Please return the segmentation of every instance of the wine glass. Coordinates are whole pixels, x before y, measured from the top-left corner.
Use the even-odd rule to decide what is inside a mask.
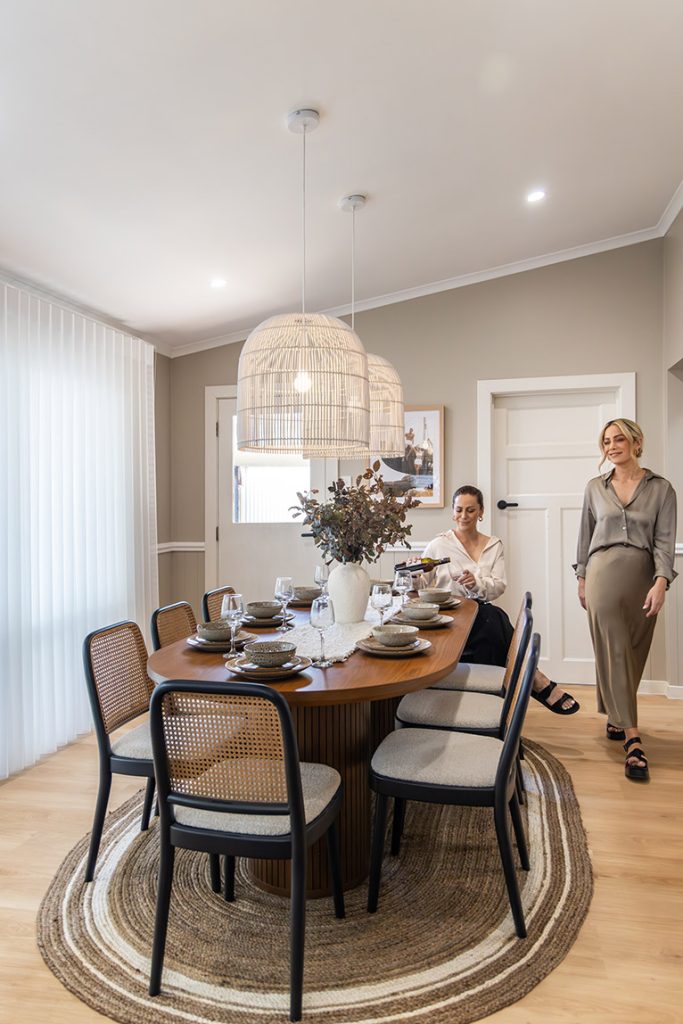
[[[312,627],[319,631],[320,636],[321,652],[320,659],[311,663],[316,667],[325,668],[332,666],[332,662],[325,659],[324,648],[324,631],[334,624],[335,618],[333,602],[326,593],[312,601],[310,616],[310,623]]]
[[[292,577],[283,576],[276,578],[274,593],[275,598],[280,601],[282,608],[282,624],[278,627],[277,632],[286,632],[290,628],[287,623],[287,605],[294,595]]]
[[[373,585],[371,593],[371,607],[379,612],[380,616],[380,625],[384,626],[384,615],[385,609],[389,608],[392,604],[392,588],[390,584],[382,583]]]
[[[409,570],[399,570],[395,572],[394,589],[399,593],[402,607],[405,603],[407,593],[411,590],[413,585],[412,574]]]
[[[241,594],[235,593],[228,593],[223,596],[221,607],[221,615],[229,622],[231,630],[231,639],[230,656],[235,656],[237,653],[235,642],[237,627],[241,620],[244,612],[243,599]]]
[[[327,593],[327,586],[329,575],[329,570],[327,565],[323,564],[315,567],[314,579],[316,584],[320,587],[322,596]]]

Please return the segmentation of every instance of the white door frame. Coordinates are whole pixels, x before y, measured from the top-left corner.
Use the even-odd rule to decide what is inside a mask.
[[[205,386],[205,530],[205,586],[206,592],[218,587],[218,543],[216,537],[216,531],[218,518],[218,458],[219,452],[217,427],[218,421],[218,401],[222,399],[233,399],[237,397],[237,386],[233,385]]]
[[[493,412],[495,399],[500,396],[525,395],[552,391],[569,393],[574,392],[611,389],[616,391],[617,415],[636,419],[636,372],[623,373],[575,375],[487,380],[478,381],[477,413],[478,439],[477,474],[478,485],[486,496],[486,502],[483,529],[490,532],[493,498]]]

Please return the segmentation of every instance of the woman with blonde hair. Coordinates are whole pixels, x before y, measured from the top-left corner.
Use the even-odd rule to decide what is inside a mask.
[[[639,464],[645,438],[639,425],[628,418],[609,419],[599,434],[600,468],[607,459],[613,465],[609,471],[590,480],[586,489],[580,526],[575,567],[579,601],[587,612],[595,656],[598,710],[607,715],[607,739],[624,741],[626,778],[644,781],[649,778],[648,764],[638,732],[636,695],[648,655],[657,615],[664,603],[666,590],[677,574],[673,567],[676,526],[676,495],[669,481]]]

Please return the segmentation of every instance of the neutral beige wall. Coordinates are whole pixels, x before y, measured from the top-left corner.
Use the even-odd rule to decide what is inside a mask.
[[[664,365],[667,370],[683,360],[683,211],[674,222],[663,240],[663,290],[664,312]]]
[[[172,360],[158,353],[155,358],[155,425],[157,500],[157,530],[159,543],[170,542],[173,538],[171,528],[171,401],[170,388]]]

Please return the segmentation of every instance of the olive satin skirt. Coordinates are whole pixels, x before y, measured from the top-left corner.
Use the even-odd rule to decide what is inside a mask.
[[[643,606],[647,594],[653,583],[654,562],[650,552],[630,546],[616,546],[593,553],[587,564],[585,592],[590,631],[595,655],[598,711],[607,714],[609,723],[623,729],[637,727],[637,713],[636,696],[652,640],[656,616],[646,617]]]

